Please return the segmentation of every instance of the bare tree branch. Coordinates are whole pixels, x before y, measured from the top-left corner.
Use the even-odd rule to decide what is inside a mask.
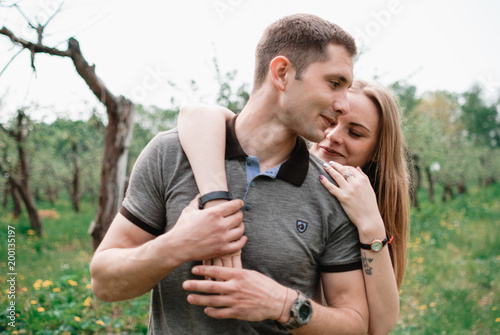
[[[65,2],[66,1],[62,1],[57,9],[49,18],[45,23],[43,26],[45,28],[54,17],[59,13],[63,6]]]
[[[20,14],[24,17],[28,24],[28,25],[34,29],[36,29],[34,25],[33,25],[29,19],[24,13],[18,5],[19,4],[15,3],[11,6],[14,7],[15,7]]]
[[[116,109],[116,98],[106,87],[96,75],[94,65],[89,65],[81,52],[78,41],[71,37],[68,42],[68,49],[64,50],[48,47],[42,44],[36,44],[18,37],[11,31],[5,27],[0,28],[0,34],[9,37],[12,42],[20,46],[24,49],[28,49],[32,54],[32,66],[34,69],[33,58],[35,53],[46,53],[52,55],[64,57],[69,57],[72,59],[76,69],[79,74],[85,81],[96,97],[112,111]]]
[[[7,68],[18,55],[23,51],[25,50],[23,48],[19,50],[9,61],[5,66],[0,72],[0,78],[1,76]]]
[[[0,34],[9,37],[12,42],[19,45],[25,49],[31,50],[35,53],[45,53],[58,56],[65,57],[70,57],[69,51],[65,51],[54,48],[49,47],[42,45],[40,45],[30,42],[18,37],[11,31],[5,27],[0,28]]]

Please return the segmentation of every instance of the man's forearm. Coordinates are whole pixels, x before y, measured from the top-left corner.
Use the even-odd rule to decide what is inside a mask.
[[[174,253],[170,253],[171,257],[158,257],[166,253],[159,251],[159,241],[163,243],[162,249],[168,248],[169,240],[162,237],[162,241],[157,238],[134,248],[112,248],[101,251],[95,254],[91,265],[92,285],[92,289],[98,298],[106,302],[118,301],[130,299],[140,296],[148,292],[166,276],[182,263],[182,260],[176,258]]]
[[[368,318],[364,318],[359,312],[354,309],[348,308],[337,308],[324,306],[312,301],[312,305],[313,311],[310,322],[304,326],[292,331],[292,334],[300,335],[315,334],[321,335],[334,334],[361,334],[366,335],[368,331]]]

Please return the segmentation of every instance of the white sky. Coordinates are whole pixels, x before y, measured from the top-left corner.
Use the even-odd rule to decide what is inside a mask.
[[[62,10],[48,25],[44,44],[66,50],[68,37],[75,35],[88,62],[96,65],[97,74],[115,95],[123,94],[138,103],[169,108],[171,97],[181,104],[198,100],[214,104],[214,91],[217,87],[212,59],[217,57],[222,72],[238,69],[237,84],[253,82],[254,48],[266,26],[283,16],[299,12],[312,13],[338,24],[362,42],[363,53],[355,67],[355,77],[371,80],[375,76],[386,85],[402,78],[417,86],[420,92],[428,90],[448,90],[454,92],[463,92],[478,82],[491,99],[498,97],[500,90],[500,46],[498,34],[500,30],[500,2],[492,0],[467,1],[463,0],[342,0],[317,1],[279,0],[193,0],[189,1],[117,0],[66,0]],[[33,117],[52,119],[57,115],[75,118],[86,117],[93,108],[104,110],[76,72],[70,60],[41,54],[36,55],[37,76],[30,69],[30,54],[24,50],[8,67],[0,77],[0,121],[14,114],[17,108],[35,103],[41,107],[28,110]],[[18,0],[19,5],[30,20],[44,23],[59,5],[62,0]],[[35,35],[27,27],[25,18],[15,9],[0,8],[0,26],[5,26],[21,37],[35,41]],[[3,34],[0,38],[0,72],[18,50]],[[190,79],[196,80],[200,89],[198,95],[190,95],[171,88],[169,80],[188,92]],[[6,5],[16,1],[2,0]]]

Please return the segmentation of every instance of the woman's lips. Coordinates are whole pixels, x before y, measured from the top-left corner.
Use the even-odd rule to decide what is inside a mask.
[[[342,154],[330,148],[324,146],[320,146],[320,147],[323,151],[325,153],[331,156],[336,156],[345,157]]]

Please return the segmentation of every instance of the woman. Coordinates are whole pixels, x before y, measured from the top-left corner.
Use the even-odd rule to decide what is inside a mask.
[[[336,182],[338,187],[320,175],[319,180],[339,201],[352,222],[358,229],[361,244],[369,244],[374,236],[386,236],[393,241],[377,252],[361,248],[361,253],[370,318],[369,325],[370,334],[387,334],[395,326],[399,311],[398,289],[402,284],[406,261],[406,245],[409,220],[408,175],[405,162],[404,143],[398,109],[390,91],[381,86],[361,81],[355,81],[349,91],[350,112],[340,116],[325,132],[325,139],[312,145],[311,152],[323,160],[325,169]],[[235,115],[225,108],[197,105],[182,108],[178,122],[179,138],[190,162],[201,194],[228,189],[224,169],[225,121]],[[227,266],[241,266],[240,257],[216,259],[213,264]],[[215,200],[206,205],[212,206],[223,200]]]

